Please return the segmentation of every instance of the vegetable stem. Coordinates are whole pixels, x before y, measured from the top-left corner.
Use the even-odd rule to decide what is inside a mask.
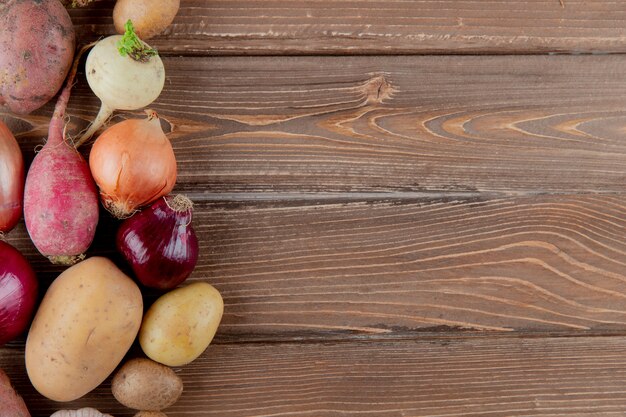
[[[84,46],[77,52],[73,64],[67,77],[65,85],[57,100],[49,127],[48,136],[48,142],[53,145],[64,142],[63,127],[66,109],[68,104],[79,62],[84,52],[96,43],[91,43]]]
[[[125,32],[122,38],[118,43],[117,46],[121,56],[129,56],[136,61],[143,62],[149,62],[150,57],[158,55],[157,51],[151,48],[142,41],[136,34],[131,20],[129,19],[125,25]]]

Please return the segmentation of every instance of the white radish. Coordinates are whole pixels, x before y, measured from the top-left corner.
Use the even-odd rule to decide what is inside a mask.
[[[161,59],[155,51],[137,37],[129,19],[126,26],[126,33],[122,35],[112,35],[97,42],[87,57],[85,70],[88,83],[93,92],[101,101],[101,107],[97,116],[89,128],[76,142],[77,147],[90,138],[107,120],[115,110],[136,110],[146,107],[158,98],[164,86],[165,78],[165,70]]]

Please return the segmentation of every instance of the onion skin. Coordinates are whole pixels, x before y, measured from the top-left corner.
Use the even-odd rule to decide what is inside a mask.
[[[124,34],[125,30],[125,23],[130,19],[133,23],[137,35],[143,40],[149,39],[164,32],[173,21],[180,7],[180,0],[118,0],[113,10],[113,20],[116,31],[120,34]]]
[[[19,251],[7,243],[0,241],[0,346],[16,338],[26,330],[32,318],[37,298],[38,282],[35,274],[28,262]]]
[[[166,290],[174,288],[186,280],[196,266],[199,251],[198,240],[191,224],[192,216],[191,202],[183,196],[168,197],[160,199],[151,206],[123,222],[118,231],[116,241],[117,249],[131,266],[136,277],[145,286],[162,290]],[[190,202],[182,207],[176,203],[182,198]]]
[[[175,185],[177,172],[175,155],[170,142],[163,132],[156,112],[147,111],[149,117],[145,119],[129,119],[116,124],[104,131],[94,143],[90,154],[89,163],[92,174],[100,190],[101,199],[105,208],[118,218],[128,218],[139,209],[170,193]]]
[[[15,138],[6,125],[0,120],[0,233],[5,233],[13,229],[21,217],[22,213],[22,205],[24,189],[24,166],[22,154]]]

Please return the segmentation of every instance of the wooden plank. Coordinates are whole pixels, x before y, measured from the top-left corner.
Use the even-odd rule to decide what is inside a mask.
[[[212,345],[201,358],[179,371],[185,385],[184,392],[178,403],[166,410],[169,417],[198,416],[240,417],[295,416],[333,417],[365,415],[375,417],[435,417],[583,416],[620,416],[626,414],[626,337],[591,338],[502,339],[488,338],[369,343],[275,344]],[[36,393],[27,381],[19,349],[2,349],[0,356],[0,367],[6,368],[36,417],[46,416],[60,407],[94,406],[117,417],[131,417],[133,412],[116,403],[111,394],[108,382],[83,399],[67,404],[51,403]]]
[[[598,0],[562,0],[544,0],[524,1],[438,0],[275,0],[269,1],[247,0],[182,0],[180,11],[173,24],[164,35],[150,42],[164,54],[229,55],[254,54],[389,54],[488,53],[493,54],[567,52],[581,53],[594,52],[626,52],[626,7],[623,2]],[[97,2],[86,9],[72,10],[71,14],[80,38],[87,40],[112,33],[112,0]]]
[[[458,57],[408,57],[174,58],[165,60],[168,75],[165,91],[153,106],[163,115],[165,128],[171,135],[179,163],[179,189],[194,193],[330,192],[490,192],[494,193],[593,192],[626,192],[626,145],[623,129],[626,113],[626,84],[623,78],[626,56],[526,56]],[[18,135],[29,160],[36,145],[43,142],[52,105],[45,110],[23,119],[1,114]],[[81,76],[68,113],[73,116],[70,132],[80,129],[97,113],[98,102]]]
[[[446,330],[517,332],[566,332],[613,333],[626,331],[626,196],[542,196],[512,199],[452,201],[382,202],[203,203],[197,204],[194,223],[201,243],[201,256],[192,280],[206,280],[216,286],[225,298],[225,315],[217,340],[290,340],[340,338],[393,338]],[[9,236],[9,241],[22,250],[48,281],[59,270],[37,255],[22,226]],[[114,257],[112,232],[116,225],[110,221],[102,223],[97,244],[92,252]]]

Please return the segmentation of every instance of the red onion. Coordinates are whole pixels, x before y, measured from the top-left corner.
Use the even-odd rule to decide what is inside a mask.
[[[165,290],[174,288],[185,280],[191,273],[195,267],[198,257],[198,240],[191,225],[192,215],[192,201],[182,195],[172,196],[167,196],[158,200],[146,209],[125,220],[118,231],[116,242],[119,251],[131,266],[138,280],[145,286]]]
[[[7,243],[0,241],[0,345],[14,339],[27,329],[32,318],[37,298],[38,281],[32,268],[19,251]]]

